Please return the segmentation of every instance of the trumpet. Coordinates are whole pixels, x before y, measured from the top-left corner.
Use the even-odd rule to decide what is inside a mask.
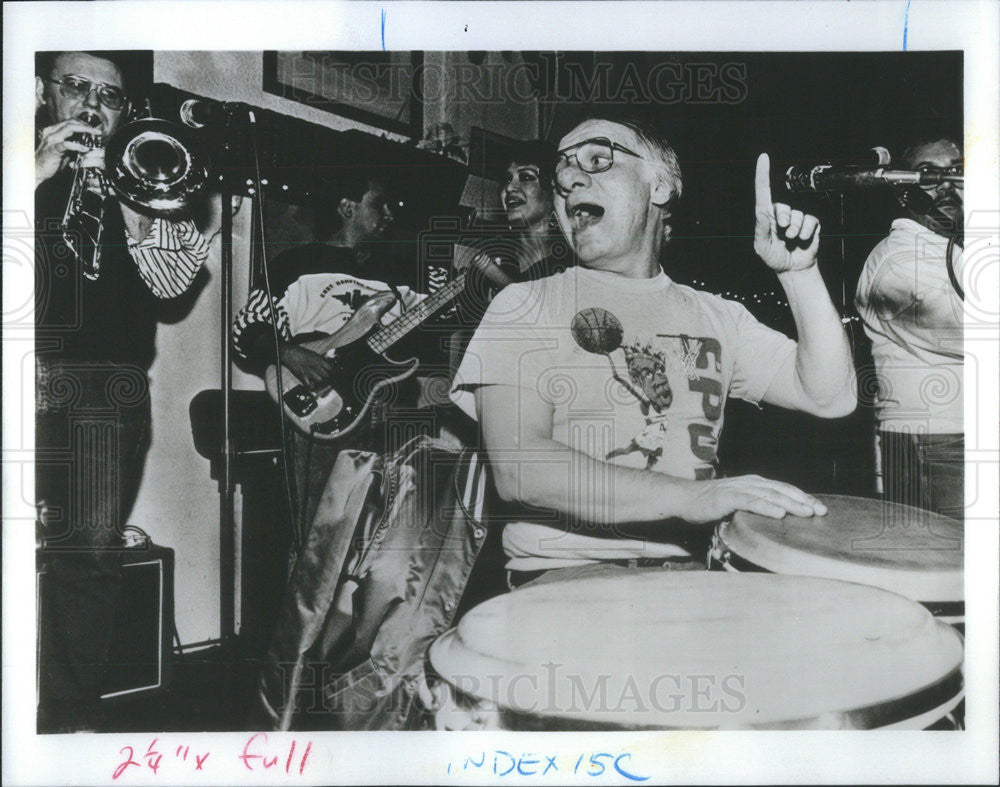
[[[72,182],[69,196],[60,226],[64,243],[74,256],[81,262],[83,273],[88,279],[98,279],[100,271],[100,248],[103,226],[104,202],[109,193],[106,179],[100,170],[77,166]],[[72,138],[91,149],[101,147],[101,136],[93,134],[77,134]]]
[[[209,157],[190,128],[163,119],[145,118],[130,122],[112,136],[106,146],[106,170],[110,185],[121,199],[138,210],[168,217],[184,213],[190,205],[191,200],[207,183],[209,175]]]
[[[105,199],[113,193],[123,202],[139,212],[165,217],[181,216],[190,207],[192,198],[205,187],[209,176],[209,158],[190,129],[163,119],[143,118],[129,122],[111,136],[105,145],[105,170],[77,167],[61,225],[66,246],[82,261],[84,273],[88,278],[97,279],[100,268],[100,247]],[[79,134],[74,139],[91,148],[101,147],[101,136],[94,134]]]

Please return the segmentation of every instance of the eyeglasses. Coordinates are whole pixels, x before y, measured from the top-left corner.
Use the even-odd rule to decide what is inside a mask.
[[[964,164],[959,164],[946,167],[941,167],[930,164],[922,164],[917,167],[917,171],[923,173],[930,173],[938,175],[964,176]]]
[[[61,79],[46,78],[45,81],[60,85],[60,92],[63,97],[73,100],[85,100],[92,92],[96,92],[100,103],[111,110],[119,110],[123,108],[127,100],[125,94],[121,88],[116,86],[94,82],[75,76],[66,76]]]
[[[613,151],[617,151],[642,159],[641,155],[607,138],[600,137],[585,140],[558,151],[558,159],[555,170],[557,175],[569,165],[571,159],[575,159],[579,168],[584,172],[590,174],[602,172],[612,168],[614,161]]]

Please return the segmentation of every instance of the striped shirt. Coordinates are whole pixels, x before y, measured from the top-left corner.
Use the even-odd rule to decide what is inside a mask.
[[[134,261],[144,282],[155,296],[164,299],[174,298],[184,293],[192,284],[198,273],[204,265],[209,251],[209,243],[190,220],[175,222],[158,217],[154,221],[146,238],[137,243],[126,234],[129,253]]]

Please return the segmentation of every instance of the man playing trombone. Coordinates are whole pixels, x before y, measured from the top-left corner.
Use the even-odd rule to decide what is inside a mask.
[[[122,203],[107,186],[103,145],[127,121],[130,104],[126,82],[132,53],[60,52],[36,56],[36,99],[40,129],[37,136],[35,210],[37,282],[36,287],[36,489],[45,578],[41,586],[39,732],[66,732],[99,729],[100,684],[110,643],[121,578],[120,553],[123,533],[141,477],[151,420],[147,372],[154,357],[157,316],[162,303],[189,290],[208,256],[208,243],[193,223],[149,215]]]

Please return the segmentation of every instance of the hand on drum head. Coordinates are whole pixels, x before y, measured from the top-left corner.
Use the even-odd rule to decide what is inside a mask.
[[[789,484],[753,475],[749,475],[708,481],[692,482],[692,497],[681,516],[688,521],[698,523],[713,522],[727,517],[737,511],[744,511],[779,519],[788,514],[801,517],[821,516],[827,514],[827,508],[822,502]]]

